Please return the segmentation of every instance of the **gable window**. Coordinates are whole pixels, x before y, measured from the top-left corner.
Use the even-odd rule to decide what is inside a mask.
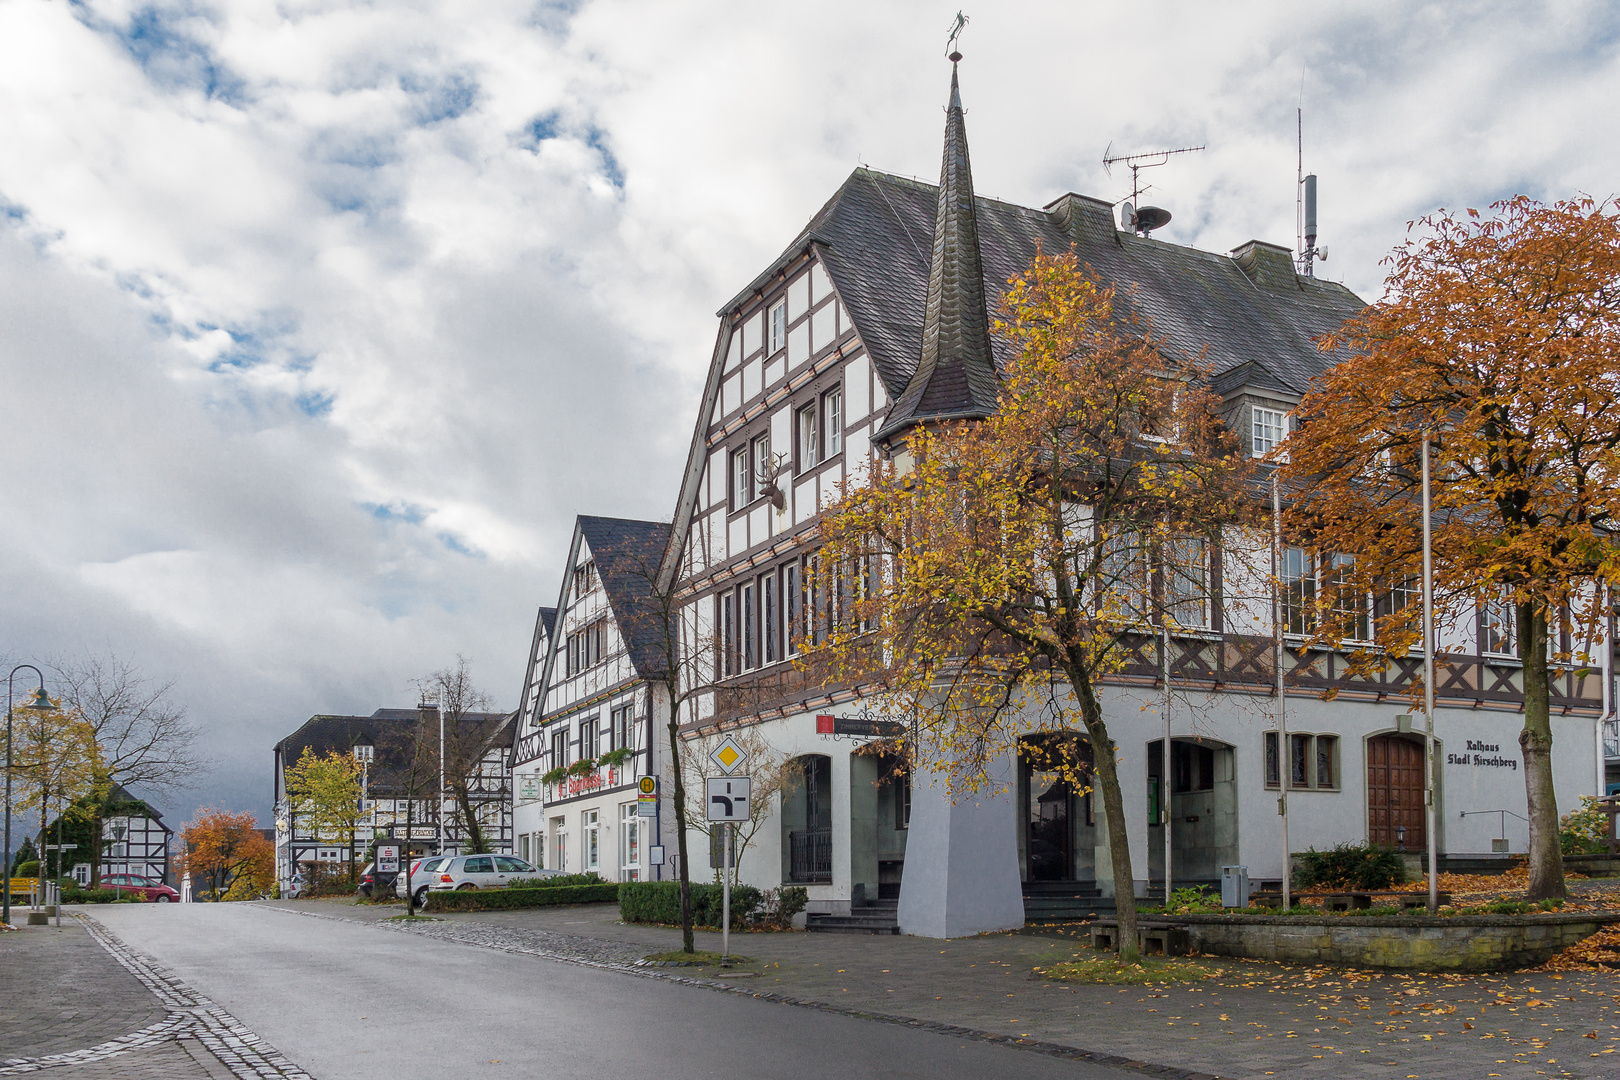
[[[1281,787],[1282,769],[1287,768],[1289,788],[1299,790],[1336,790],[1340,787],[1339,736],[1332,734],[1288,733],[1288,752],[1285,761],[1280,751],[1279,734],[1274,731],[1264,732],[1264,781],[1267,788]]]
[[[799,409],[796,414],[796,421],[798,444],[798,467],[802,471],[811,467],[820,461],[820,442],[818,432],[817,404],[813,403]]]
[[[575,568],[573,572],[573,596],[576,601],[595,588],[598,581],[597,569],[593,559]]]
[[[565,725],[553,730],[551,738],[551,762],[552,768],[564,768],[569,764],[568,755],[569,733]]]
[[[1288,433],[1288,414],[1284,411],[1253,406],[1251,410],[1251,452],[1254,457],[1261,457],[1281,443]]]
[[[634,729],[633,706],[628,704],[612,709],[611,714],[611,731],[612,749],[634,749]]]
[[[599,620],[568,636],[566,644],[567,652],[567,674],[571,676],[580,673],[601,662],[605,657],[605,620]]]
[[[843,421],[841,388],[834,388],[826,393],[822,399],[823,429],[825,433],[826,456],[830,458],[841,452]]]
[[[579,760],[594,759],[597,755],[597,744],[598,738],[597,725],[597,718],[593,716],[580,722],[579,747]]]
[[[773,354],[785,347],[787,328],[787,308],[785,300],[777,303],[770,309],[769,318],[769,342],[768,353]]]
[[[731,496],[733,509],[739,509],[751,502],[754,496],[754,487],[749,457],[749,450],[745,448],[731,453]]]

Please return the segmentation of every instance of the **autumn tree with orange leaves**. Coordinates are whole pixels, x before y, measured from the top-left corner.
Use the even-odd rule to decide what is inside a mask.
[[[1123,666],[1132,643],[1152,650],[1155,636],[1176,626],[1176,613],[1206,601],[1206,560],[1225,529],[1251,513],[1242,489],[1250,464],[1225,425],[1198,358],[1174,358],[1072,254],[1037,256],[1024,274],[1011,281],[993,329],[1017,351],[1002,376],[997,410],[988,419],[916,429],[909,437],[910,467],[879,462],[866,486],[851,487],[821,518],[814,580],[818,627],[797,663],[833,683],[858,687],[888,715],[910,720],[915,734],[906,747],[913,766],[945,775],[953,794],[1004,783],[996,763],[1032,750],[1045,754],[1043,769],[1070,774],[1072,791],[1095,790],[1101,796],[1116,894],[1131,897],[1134,877],[1115,750],[1100,698],[1100,681]],[[1121,959],[1136,958],[1135,907],[1119,903]],[[1085,740],[1048,735],[1081,730]]]
[[[214,809],[203,809],[182,831],[176,873],[187,873],[208,884],[208,890],[217,898],[227,897],[227,890],[237,898],[247,898],[269,890],[274,885],[274,849],[269,839],[258,829],[255,815],[250,812],[235,813]],[[248,887],[239,890],[236,886],[245,881]]]
[[[1301,426],[1285,443],[1281,477],[1292,494],[1287,523],[1296,541],[1323,552],[1349,553],[1356,559],[1318,599],[1325,609],[1344,608],[1339,599],[1388,593],[1394,583],[1415,580],[1421,571],[1420,444],[1425,431],[1431,439],[1434,573],[1437,612],[1470,619],[1477,606],[1504,611],[1496,632],[1513,641],[1524,669],[1524,720],[1520,736],[1530,824],[1529,899],[1565,895],[1553,774],[1549,676],[1559,663],[1594,664],[1585,654],[1599,611],[1600,581],[1614,579],[1620,562],[1612,537],[1620,494],[1620,209],[1584,198],[1546,205],[1522,196],[1492,205],[1491,213],[1439,214],[1423,219],[1390,258],[1386,296],[1321,344],[1349,356],[1322,376],[1300,407]],[[1379,640],[1395,652],[1422,645],[1417,605],[1384,604],[1379,623]],[[1332,619],[1323,621],[1320,637],[1338,633]]]

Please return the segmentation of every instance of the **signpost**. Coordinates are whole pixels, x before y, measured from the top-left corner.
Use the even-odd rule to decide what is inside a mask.
[[[640,779],[638,785],[638,817],[656,817],[658,812],[658,778],[651,776],[647,776]]]
[[[751,777],[728,776],[705,778],[707,822],[721,824],[725,830],[722,879],[723,897],[721,966],[729,966],[729,935],[733,829],[735,822],[750,819]],[[729,774],[746,763],[747,755],[728,738],[709,756]]]

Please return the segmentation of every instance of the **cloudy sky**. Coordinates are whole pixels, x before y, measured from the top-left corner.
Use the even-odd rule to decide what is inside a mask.
[[[177,824],[207,803],[268,813],[271,745],[312,714],[411,704],[411,680],[466,655],[501,708],[515,705],[537,604],[553,601],[573,514],[668,517],[721,304],[765,266],[857,164],[934,178],[949,69],[941,54],[955,4],[449,1],[0,0],[0,353],[9,421],[0,440],[0,653],[18,659],[114,652],[177,684],[218,769],[160,803]],[[1305,168],[1320,174],[1325,273],[1376,297],[1382,257],[1416,215],[1511,195],[1612,194],[1620,166],[1611,107],[1620,97],[1620,11],[1605,3],[1001,3],[970,11],[962,78],[979,192],[1038,207],[1067,190],[1120,199],[1129,177],[1102,170],[1103,153],[1208,144],[1152,174],[1153,200],[1176,214],[1162,238],[1223,252],[1252,237],[1294,244],[1295,107],[1305,106]]]

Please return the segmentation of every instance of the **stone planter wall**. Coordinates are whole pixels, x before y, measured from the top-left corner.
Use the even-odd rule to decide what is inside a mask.
[[[1418,971],[1481,972],[1504,971],[1538,964],[1611,923],[1620,922],[1620,914],[1579,913],[1514,916],[1463,916],[1447,918],[1420,916],[1362,917],[1306,917],[1191,915],[1171,918],[1144,916],[1140,925],[1185,925],[1192,949],[1203,954],[1254,958],[1293,963],[1323,963],[1350,967]]]
[[[1564,855],[1565,870],[1573,872],[1577,872],[1593,876],[1609,876],[1620,875],[1620,856],[1609,856],[1605,854],[1594,855]]]

